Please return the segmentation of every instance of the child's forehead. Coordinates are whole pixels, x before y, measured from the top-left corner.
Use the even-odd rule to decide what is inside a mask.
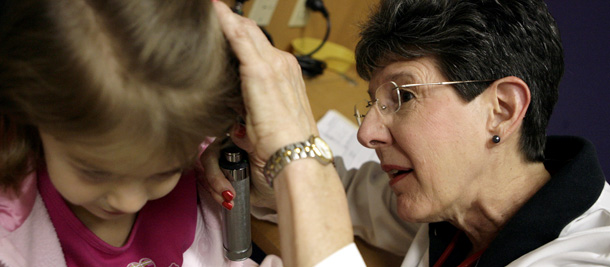
[[[179,157],[163,150],[161,146],[152,146],[143,142],[139,142],[132,140],[121,140],[120,142],[90,143],[77,142],[69,140],[59,140],[55,139],[50,142],[56,142],[51,147],[58,149],[61,154],[73,165],[91,170],[107,172],[119,175],[151,175],[182,168],[184,164],[180,162]]]
[[[148,173],[152,174],[166,172],[175,169],[181,168],[181,165],[174,160],[167,158],[150,156],[150,154],[144,153],[124,153],[120,152],[108,154],[100,153],[95,153],[98,151],[92,150],[85,153],[78,151],[71,151],[66,158],[76,165],[91,170],[102,171],[117,174],[129,175],[137,173]]]

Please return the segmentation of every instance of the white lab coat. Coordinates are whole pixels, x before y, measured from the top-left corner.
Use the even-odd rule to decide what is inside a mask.
[[[610,266],[610,188],[598,163],[593,145],[584,139],[573,137],[548,137],[545,153],[548,159],[545,164],[552,174],[551,180],[532,197],[506,225],[481,257],[479,266]],[[428,230],[436,224],[416,224],[403,222],[397,217],[395,196],[387,185],[388,179],[377,163],[367,163],[357,170],[344,170],[341,159],[337,159],[337,169],[346,190],[355,234],[371,244],[394,253],[406,256],[401,267],[430,267],[430,238],[433,232]],[[356,246],[352,243],[328,257],[316,266],[365,266]],[[273,217],[262,216],[274,221]]]
[[[599,165],[593,145],[584,139],[573,137],[548,137],[546,153],[548,161],[544,163],[552,174],[551,181],[535,194],[507,224],[483,255],[478,266],[610,266],[610,188]],[[337,168],[347,192],[355,234],[374,245],[392,252],[406,254],[402,267],[430,267],[430,226],[435,224],[413,224],[400,221],[396,214],[395,197],[387,185],[388,179],[375,162],[363,165],[359,170],[345,170],[338,164]],[[333,262],[349,262],[351,266],[364,266],[354,255],[359,254],[355,246],[349,246],[331,256]]]

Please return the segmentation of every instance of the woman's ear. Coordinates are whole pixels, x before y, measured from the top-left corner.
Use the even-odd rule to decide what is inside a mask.
[[[520,129],[521,124],[525,115],[531,100],[531,95],[529,87],[522,79],[514,76],[509,76],[496,80],[490,87],[491,91],[489,92],[492,102],[493,108],[488,121],[488,129],[491,135],[498,135],[504,140],[513,134],[516,130]]]

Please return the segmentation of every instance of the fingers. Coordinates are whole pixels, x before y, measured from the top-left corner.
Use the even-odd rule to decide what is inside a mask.
[[[255,151],[261,158],[267,158],[279,148],[288,144],[304,140],[312,134],[317,133],[306,94],[304,83],[298,63],[292,54],[274,48],[268,41],[258,26],[250,20],[234,14],[224,3],[215,2],[214,6],[224,34],[240,62],[240,74],[243,97],[247,115],[245,119],[248,130],[247,135],[253,145],[252,149],[246,147],[244,143],[234,138],[234,142],[249,152]]]
[[[255,64],[261,60],[261,52],[266,52],[260,47],[271,46],[267,38],[258,27],[255,22],[251,20],[238,15],[232,12],[228,6],[219,1],[214,3],[216,13],[218,17],[224,34],[242,64],[248,65]]]
[[[254,147],[248,138],[246,137],[247,131],[246,125],[241,123],[237,122],[239,123],[235,123],[232,129],[231,140],[234,144],[245,151],[250,154],[254,151]]]
[[[251,160],[251,166],[253,166],[251,170],[251,178],[252,180],[250,198],[250,202],[252,206],[268,208],[273,210],[277,210],[276,198],[274,189],[271,187],[269,185],[263,174],[262,167],[265,163],[255,158]]]
[[[266,162],[253,153],[254,147],[250,141],[245,135],[246,128],[244,124],[240,122],[236,122],[231,131],[231,138],[233,143],[248,153],[248,160],[250,163],[250,177],[251,181],[250,190],[250,202],[251,206],[268,208],[276,210],[276,204],[274,190],[268,184],[265,178],[262,170]]]
[[[214,200],[229,210],[234,206],[232,201],[235,196],[235,191],[230,182],[226,178],[219,167],[218,158],[219,155],[217,147],[212,145],[205,150],[200,159],[203,170],[203,176],[199,180],[210,193]]]
[[[245,72],[245,79],[250,78],[247,76],[263,76],[267,82],[275,85],[280,79],[269,79],[278,76],[286,76],[284,72],[288,71],[290,80],[292,84],[281,88],[294,88],[294,78],[297,77],[297,80],[302,80],[300,70],[295,57],[291,54],[277,49],[271,45],[267,38],[254,21],[235,14],[222,2],[213,3],[224,34],[241,64],[240,68],[251,70]],[[257,75],[262,72],[266,74],[262,75]],[[256,93],[266,93],[264,91]]]

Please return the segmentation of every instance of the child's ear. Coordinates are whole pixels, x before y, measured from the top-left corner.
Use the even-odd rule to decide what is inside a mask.
[[[487,126],[490,136],[497,135],[502,137],[502,139],[507,138],[519,129],[531,101],[531,95],[529,87],[522,79],[514,76],[509,76],[497,80],[488,88],[491,100],[492,106]]]

